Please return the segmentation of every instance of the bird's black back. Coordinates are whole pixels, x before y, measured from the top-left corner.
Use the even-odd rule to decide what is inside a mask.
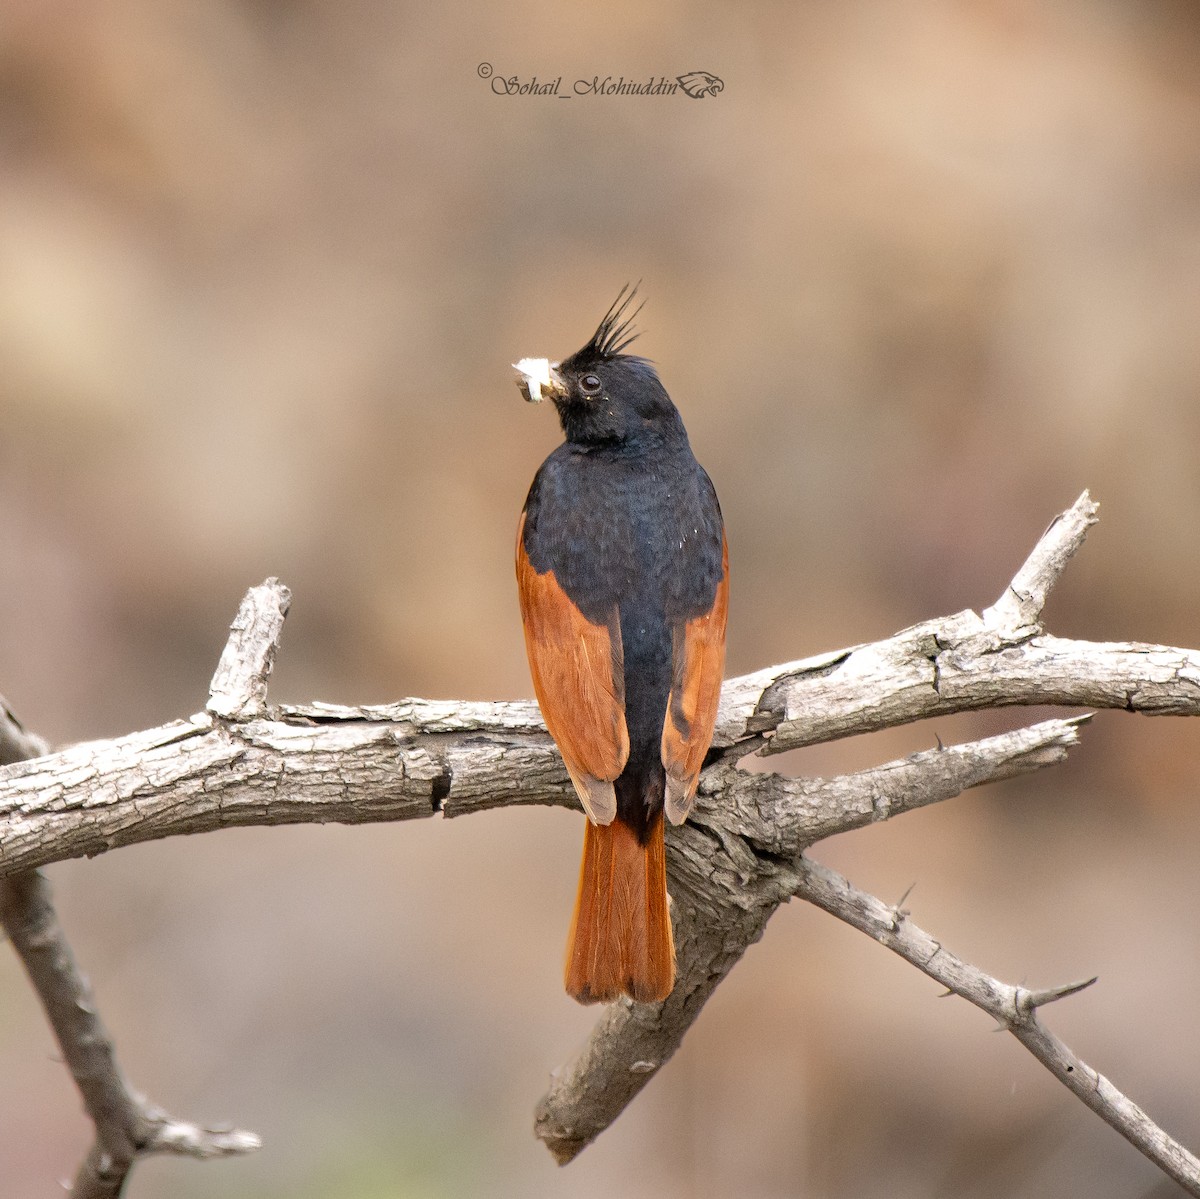
[[[712,483],[693,455],[677,416],[671,434],[650,444],[583,446],[565,443],[548,457],[535,477],[527,499],[523,538],[530,563],[539,574],[552,570],[561,588],[590,622],[606,624],[614,604],[618,607],[624,660],[625,715],[630,741],[629,760],[616,785],[618,815],[642,834],[663,803],[662,732],[672,680],[672,639],[687,621],[710,611],[723,574],[721,513]]]

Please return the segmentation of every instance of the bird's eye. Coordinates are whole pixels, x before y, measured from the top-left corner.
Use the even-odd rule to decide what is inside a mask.
[[[592,374],[584,375],[580,380],[580,389],[587,395],[597,395],[602,389],[602,382],[596,375]]]

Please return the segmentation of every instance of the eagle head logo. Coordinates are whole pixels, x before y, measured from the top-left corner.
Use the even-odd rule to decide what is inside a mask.
[[[689,97],[694,98],[702,98],[707,95],[715,95],[723,90],[725,84],[718,76],[706,71],[694,71],[677,77],[678,82]]]

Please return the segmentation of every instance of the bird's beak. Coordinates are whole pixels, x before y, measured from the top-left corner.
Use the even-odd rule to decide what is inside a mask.
[[[526,401],[537,404],[548,398],[561,398],[567,395],[567,387],[558,369],[559,364],[544,358],[524,358],[513,365],[518,375],[517,384]]]

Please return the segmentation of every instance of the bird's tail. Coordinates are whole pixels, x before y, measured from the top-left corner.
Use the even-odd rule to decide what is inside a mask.
[[[581,1003],[610,1002],[624,992],[640,1003],[663,1000],[673,988],[675,970],[673,938],[667,899],[662,812],[654,818],[644,845],[630,826],[618,817],[607,825],[586,824],[579,890],[568,942],[565,979],[566,991]]]

